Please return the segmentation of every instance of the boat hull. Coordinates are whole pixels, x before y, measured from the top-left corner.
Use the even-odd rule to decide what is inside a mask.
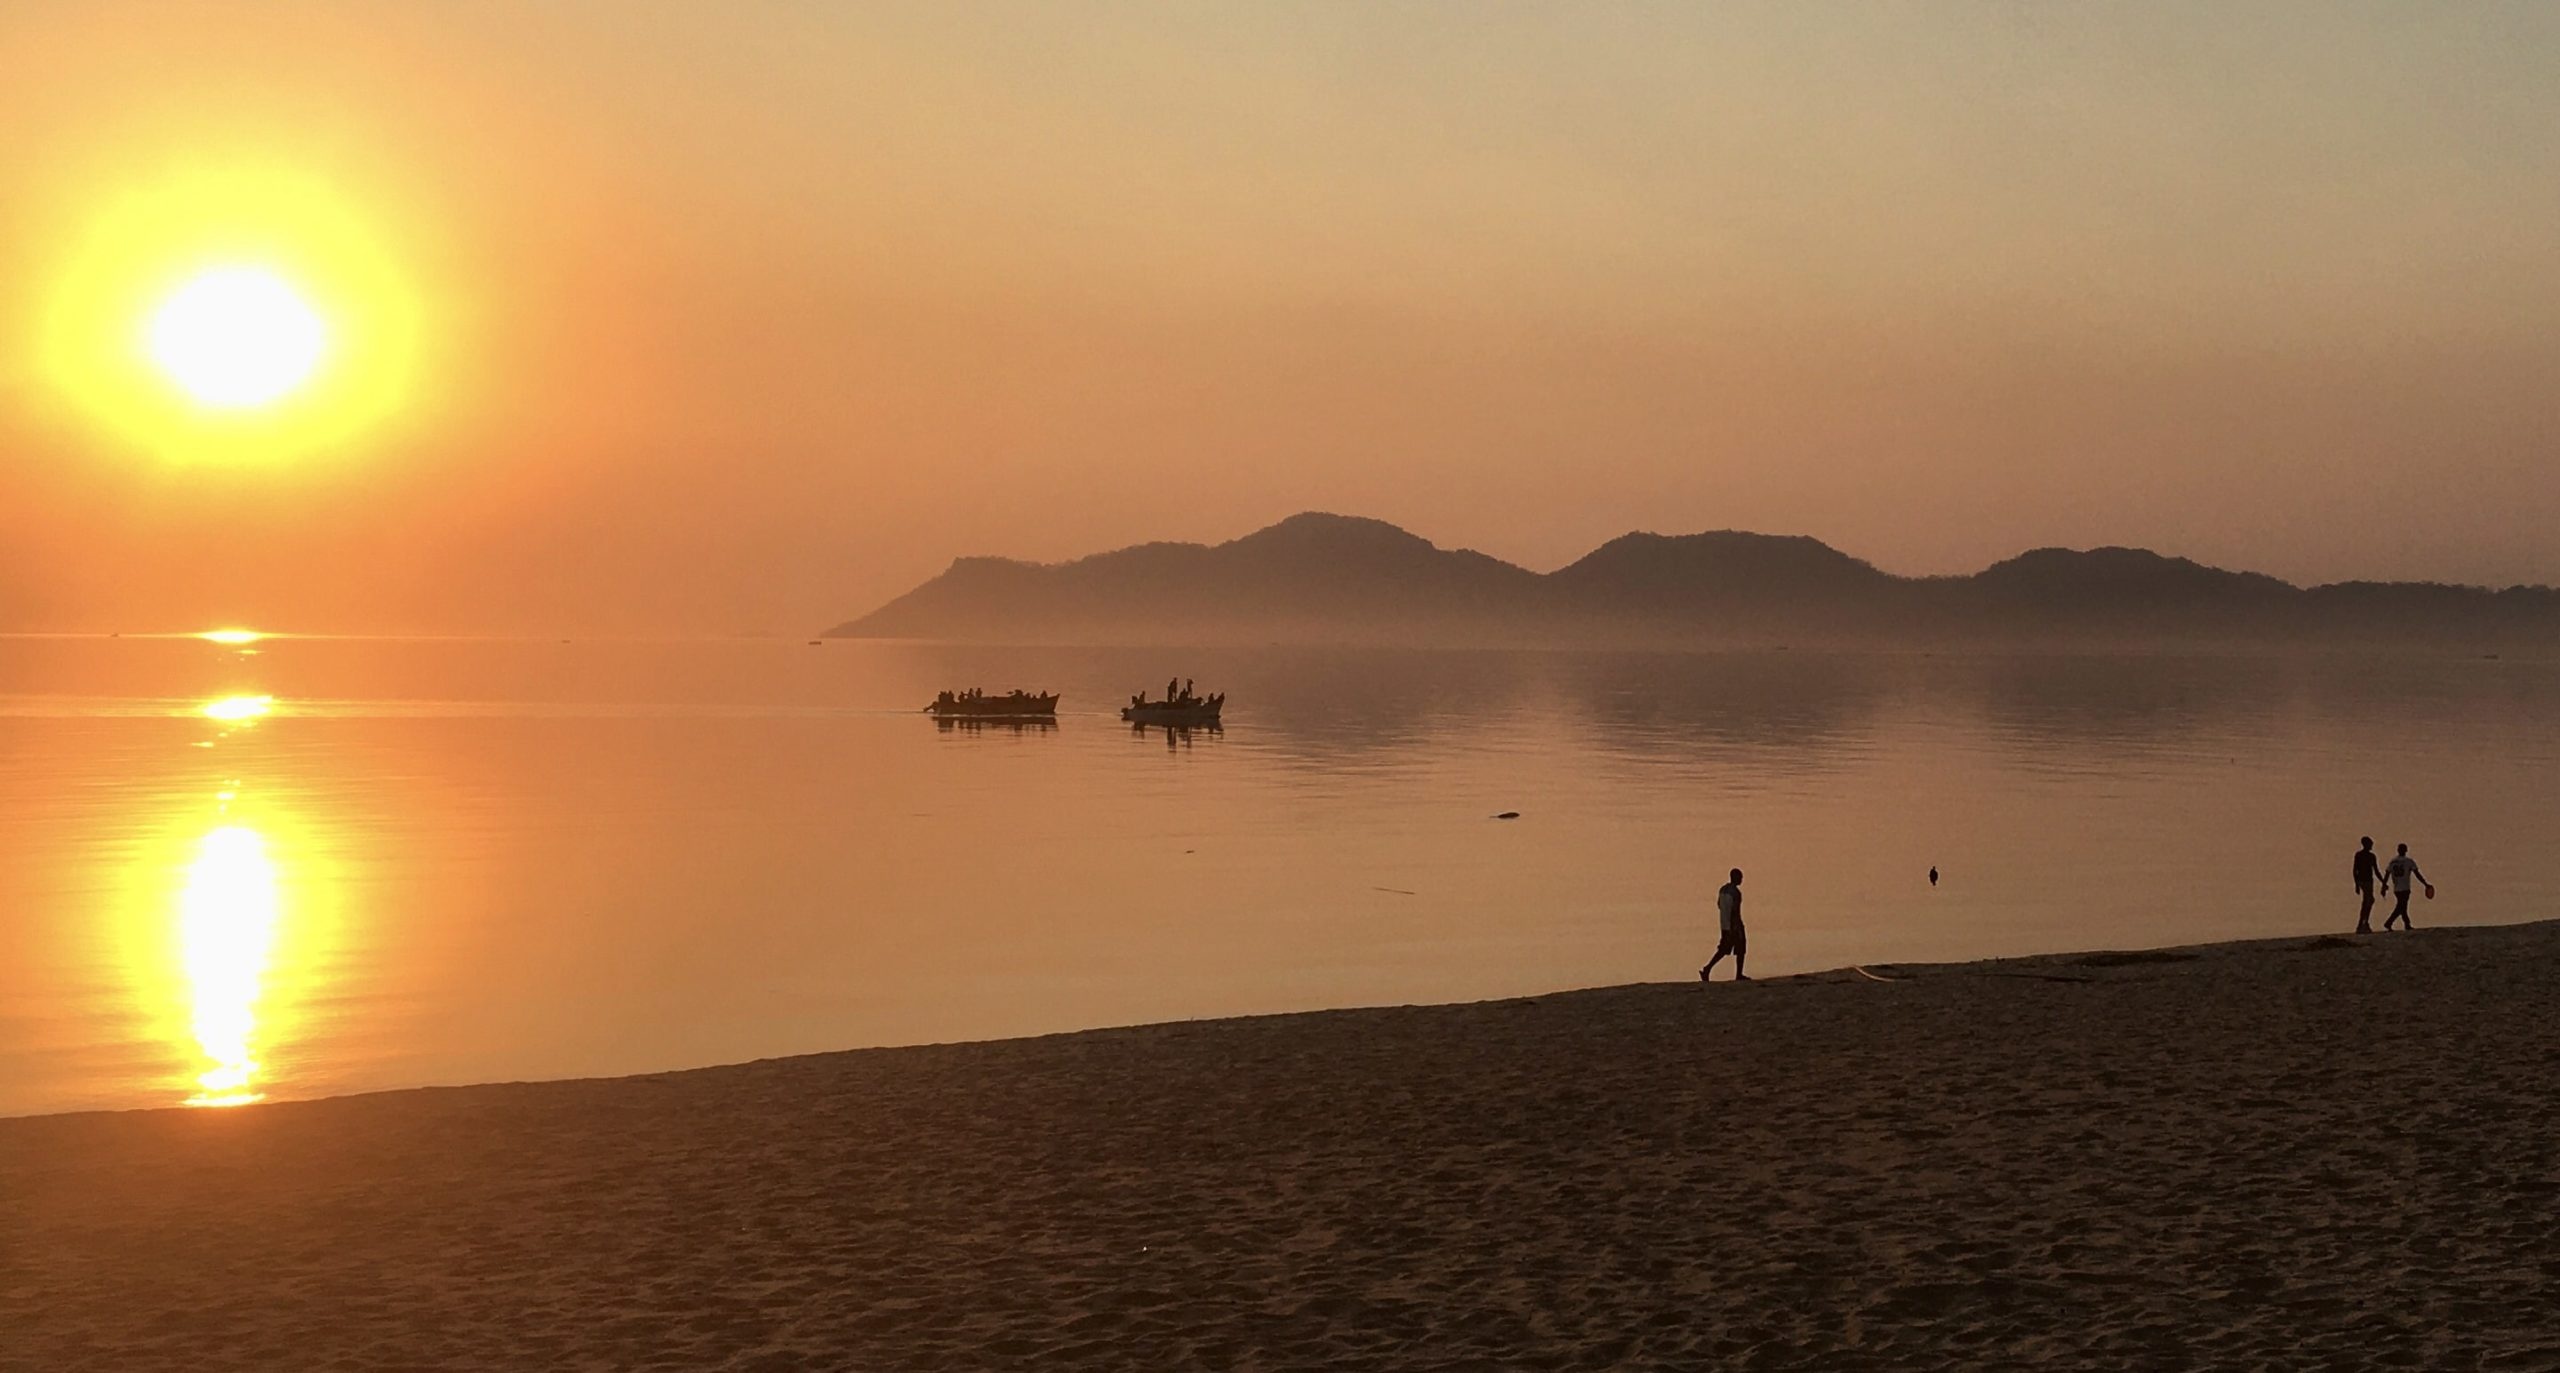
[[[1018,693],[1004,697],[986,697],[939,699],[924,708],[925,712],[943,720],[1055,719],[1059,698],[1055,693],[1033,694]]]
[[[1197,726],[1220,724],[1221,716],[1218,707],[1128,706],[1121,709],[1121,719],[1134,724]]]
[[[1054,715],[1014,715],[1010,716],[936,716],[937,730],[944,733],[978,733],[997,731],[1016,734],[1054,732],[1060,725]]]

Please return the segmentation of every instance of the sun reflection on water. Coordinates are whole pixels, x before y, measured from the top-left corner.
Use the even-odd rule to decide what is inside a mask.
[[[200,708],[200,713],[210,719],[227,722],[241,722],[263,717],[273,712],[274,698],[269,695],[235,695],[209,701]]]
[[[180,951],[192,1004],[192,1029],[198,1052],[209,1065],[195,1078],[200,1090],[186,1101],[194,1106],[232,1106],[257,1101],[259,1011],[265,978],[276,937],[279,907],[275,866],[258,831],[242,825],[224,825],[206,834],[199,844],[180,899]]]
[[[208,642],[229,646],[239,646],[257,643],[266,637],[262,632],[243,628],[224,628],[200,632],[196,637]]]
[[[236,1106],[262,1100],[260,1048],[275,1029],[269,991],[283,923],[279,867],[266,832],[269,807],[244,803],[242,781],[237,777],[224,781],[215,795],[215,823],[195,840],[176,899],[176,961],[181,983],[169,1009],[183,1016],[184,1030],[172,1036],[192,1043],[194,1092],[184,1099],[189,1106]],[[197,713],[223,725],[224,738],[274,713],[275,697],[258,692],[212,698]],[[233,634],[256,638],[249,630]]]

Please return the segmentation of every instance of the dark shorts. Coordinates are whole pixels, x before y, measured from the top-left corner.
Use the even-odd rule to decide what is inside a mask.
[[[1717,957],[1728,955],[1745,956],[1746,934],[1742,928],[1737,927],[1722,932],[1716,952]]]

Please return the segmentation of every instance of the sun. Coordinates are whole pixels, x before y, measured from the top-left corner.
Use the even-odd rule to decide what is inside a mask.
[[[58,207],[59,224],[42,223],[38,255],[57,262],[41,274],[50,284],[28,311],[38,369],[67,418],[90,422],[117,449],[166,463],[267,466],[380,455],[410,426],[450,422],[462,395],[425,384],[438,359],[454,357],[448,292],[430,296],[415,268],[442,258],[443,241],[397,183],[357,183],[274,163],[198,161],[160,176],[126,179],[122,166],[99,169],[105,191]],[[0,290],[0,329],[19,308],[8,290]],[[12,362],[16,339],[0,338],[0,358]]]
[[[270,405],[300,389],[318,367],[328,343],[328,332],[321,318],[288,281],[271,270],[255,266],[225,266],[205,270],[184,283],[152,312],[145,333],[146,351],[165,376],[200,404],[219,409],[247,409]]]

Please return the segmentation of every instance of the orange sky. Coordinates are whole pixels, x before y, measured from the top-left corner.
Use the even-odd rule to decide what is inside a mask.
[[[1223,539],[1305,507],[1370,514],[1543,569],[1627,528],[1806,531],[1901,572],[1965,570],[2032,544],[2137,542],[2288,576],[2560,580],[2560,82],[2560,10],[2545,6],[1504,5],[134,4],[35,2],[0,12],[0,628],[126,629],[237,621],[311,630],[802,632],[862,610],[972,551],[1054,558],[1155,537]],[[405,295],[398,400],[259,454],[141,439],[113,398],[71,393],[40,364],[59,286],[121,204],[181,179],[317,186]]]

